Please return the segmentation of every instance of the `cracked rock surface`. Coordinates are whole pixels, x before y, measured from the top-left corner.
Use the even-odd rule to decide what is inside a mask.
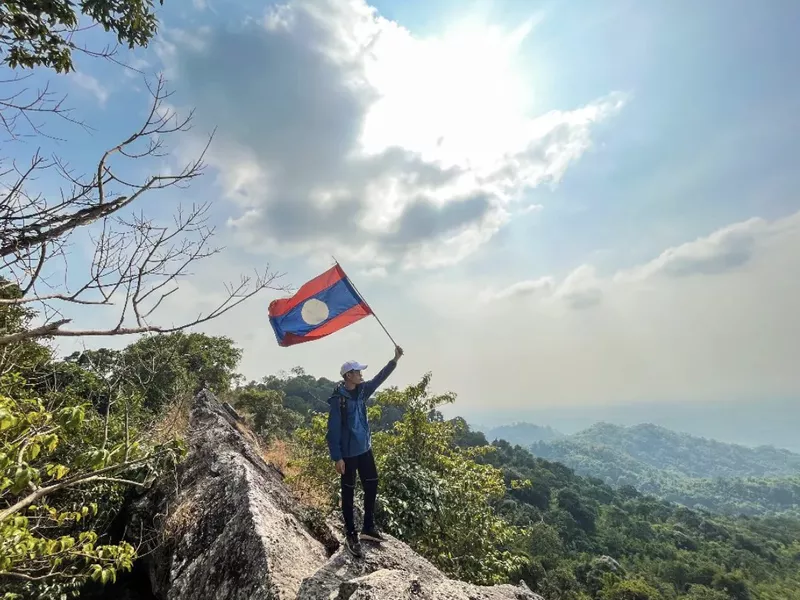
[[[198,394],[192,407],[188,438],[189,454],[172,481],[163,481],[137,503],[128,529],[132,532],[156,525],[156,536],[164,541],[146,558],[154,595],[163,600],[402,600],[543,600],[523,585],[479,586],[452,580],[405,544],[391,537],[382,545],[363,543],[364,559],[355,560],[344,550],[339,533],[320,515],[298,503],[284,483],[280,473],[265,462],[256,449],[252,435],[206,389]]]

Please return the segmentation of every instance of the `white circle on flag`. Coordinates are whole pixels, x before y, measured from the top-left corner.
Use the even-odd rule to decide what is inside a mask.
[[[328,306],[323,302],[315,298],[311,298],[304,303],[300,313],[302,318],[308,325],[317,325],[327,319],[329,314]]]

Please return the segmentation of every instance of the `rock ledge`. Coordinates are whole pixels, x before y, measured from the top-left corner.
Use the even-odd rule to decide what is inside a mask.
[[[164,541],[148,557],[148,570],[154,594],[162,600],[403,600],[543,600],[523,585],[477,586],[450,579],[401,541],[391,538],[380,546],[364,543],[365,558],[355,561],[342,547],[339,534],[320,516],[297,502],[282,480],[282,475],[261,458],[247,429],[206,389],[197,394],[190,416],[189,454],[172,481],[163,481],[138,503],[128,530],[139,531],[156,523],[155,537]]]

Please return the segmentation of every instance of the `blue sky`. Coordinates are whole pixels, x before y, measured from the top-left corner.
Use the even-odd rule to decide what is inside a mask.
[[[325,268],[334,253],[408,353],[395,383],[409,383],[430,369],[436,387],[459,393],[458,412],[485,411],[487,400],[503,411],[658,402],[754,402],[761,398],[798,398],[800,378],[794,362],[800,347],[800,285],[796,280],[800,260],[798,71],[800,6],[788,0],[769,2],[463,2],[290,0],[286,5],[201,1],[165,3],[161,35],[148,49],[125,55],[149,74],[165,71],[176,94],[169,101],[176,109],[197,108],[195,129],[172,144],[173,154],[151,169],[185,161],[212,128],[218,127],[205,178],[189,190],[154,196],[144,207],[165,219],[179,202],[214,200],[213,217],[226,252],[205,263],[164,308],[163,319],[177,321],[238,272],[271,263],[296,287]],[[392,350],[376,323],[364,321],[323,341],[279,350],[266,320],[267,293],[203,329],[229,335],[246,350],[242,370],[253,378],[300,364],[312,373],[334,377],[338,364],[352,357],[379,366]],[[147,105],[140,78],[126,75],[114,65],[82,60],[78,74],[59,81],[96,133],[72,133],[67,148],[74,163],[91,165],[101,148],[131,130]]]

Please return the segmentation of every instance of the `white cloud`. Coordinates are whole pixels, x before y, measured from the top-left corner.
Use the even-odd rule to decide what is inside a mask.
[[[598,279],[595,268],[590,265],[581,265],[566,277],[562,284],[558,288],[555,295],[564,301],[573,308],[587,308],[599,304],[602,299],[602,292],[600,280]]]
[[[554,287],[554,279],[548,276],[532,280],[526,280],[515,283],[505,288],[494,291],[489,290],[482,293],[481,298],[484,302],[496,300],[503,300],[508,298],[525,297],[535,296],[541,294],[549,295],[552,291]]]
[[[295,0],[267,10],[265,18],[248,22],[238,31],[171,32],[159,51],[177,87],[191,96],[200,118],[220,127],[208,161],[217,169],[219,184],[237,212],[229,221],[238,241],[253,250],[303,256],[333,253],[366,266],[428,268],[451,265],[474,253],[516,214],[534,209],[524,199],[525,189],[558,182],[568,167],[590,147],[592,126],[620,110],[626,98],[616,92],[574,110],[528,116],[525,105],[528,94],[517,63],[518,46],[533,29],[533,20],[511,31],[474,25],[457,28],[443,37],[422,39],[379,15],[362,0]]]
[[[753,218],[746,221],[723,228],[706,237],[665,250],[661,255],[649,263],[629,272],[619,274],[618,279],[643,279],[657,275],[676,277],[719,273],[742,266],[752,258],[758,237],[769,230],[768,224],[761,218]]]
[[[544,205],[538,204],[531,204],[526,206],[518,211],[519,215],[525,214],[542,211]]]
[[[70,74],[71,81],[76,85],[94,96],[101,107],[104,107],[109,97],[110,93],[109,89],[101,84],[95,77],[79,71],[77,71]]]
[[[547,304],[551,306],[563,305],[570,308],[577,309],[589,308],[600,303],[603,295],[603,282],[598,276],[594,267],[588,264],[584,264],[570,272],[560,283],[552,276],[545,276],[534,279],[520,281],[503,288],[485,290],[478,295],[482,302],[498,301],[534,302]]]
[[[462,284],[449,298],[442,295],[451,284],[439,280],[434,287],[426,286],[437,300],[426,305],[427,310],[437,310],[442,327],[436,333],[447,338],[449,349],[446,360],[430,359],[444,386],[461,391],[466,406],[479,407],[483,397],[508,406],[655,401],[731,400],[790,397],[800,389],[800,373],[795,364],[800,351],[800,280],[793,275],[800,272],[800,212],[776,220],[752,219],[724,227],[710,235],[667,250],[648,263],[604,277],[589,265],[582,265],[556,284],[548,277],[518,283],[494,293],[500,301],[488,304],[476,302],[468,309],[462,304],[471,297],[480,297],[478,283]],[[446,318],[459,298],[462,305],[457,325]]]
[[[757,226],[749,261],[722,270],[690,276],[665,276],[656,270],[646,278],[601,274],[584,264],[563,278],[540,277],[491,292],[485,290],[485,281],[459,269],[390,278],[357,276],[357,285],[406,353],[401,369],[392,377],[392,384],[402,385],[416,381],[423,372],[433,371],[435,389],[458,392],[457,411],[474,409],[661,401],[716,401],[792,397],[800,387],[797,357],[800,353],[800,280],[792,275],[800,271],[800,213]],[[211,334],[231,336],[245,352],[241,370],[252,379],[300,364],[311,374],[334,377],[337,364],[352,356],[377,367],[391,356],[391,345],[377,324],[370,318],[320,341],[291,348],[278,348],[266,317],[266,306],[277,293],[268,293],[199,328]],[[242,269],[237,259],[221,255],[203,263],[202,275],[181,288],[164,308],[161,318],[167,324],[187,317],[215,301],[219,283]],[[287,283],[298,285],[317,270],[294,271]],[[745,227],[746,220],[702,239],[719,239],[724,231]],[[674,248],[677,254],[687,253],[699,240]],[[642,265],[623,273],[642,273]]]
[[[381,266],[375,266],[377,267],[372,267],[362,270],[361,274],[367,277],[381,278],[386,277],[388,273],[385,267]]]
[[[665,250],[653,260],[618,272],[608,279],[598,276],[595,266],[584,264],[571,271],[558,285],[551,275],[532,280],[524,280],[500,289],[484,292],[482,297],[497,300],[535,295],[540,301],[559,300],[574,308],[585,308],[599,304],[602,300],[604,288],[630,286],[652,283],[659,278],[683,278],[719,275],[745,268],[759,250],[773,240],[796,230],[800,224],[800,213],[770,223],[761,218],[753,218],[726,226],[708,235]]]
[[[770,233],[770,228],[764,219],[753,218],[746,221],[734,224],[714,232],[710,235],[666,250],[657,258],[639,268],[619,274],[618,278],[622,280],[630,279],[635,280],[661,275],[669,277],[687,277],[693,275],[711,275],[744,266],[753,256],[759,236]]]

